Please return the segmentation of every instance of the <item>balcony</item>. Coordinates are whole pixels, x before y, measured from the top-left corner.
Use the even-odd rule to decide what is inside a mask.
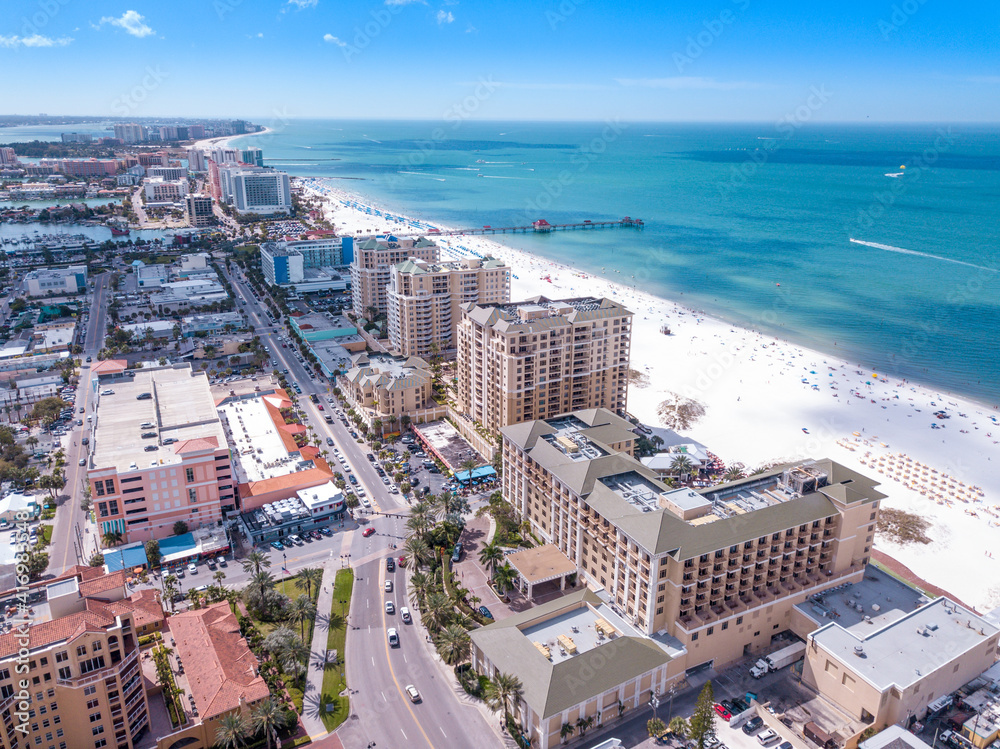
[[[129,668],[138,663],[138,648],[134,648],[129,655],[119,662],[78,677],[73,677],[66,679],[57,679],[57,683],[64,686],[75,688],[93,683],[109,677],[113,677],[120,673],[123,674]]]

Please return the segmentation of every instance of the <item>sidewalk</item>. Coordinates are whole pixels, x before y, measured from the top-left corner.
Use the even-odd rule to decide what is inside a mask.
[[[316,605],[317,612],[316,616],[303,701],[302,723],[309,735],[314,740],[326,736],[328,732],[321,718],[322,705],[322,688],[328,638],[328,620],[332,605],[334,583],[338,567],[327,560],[323,565],[323,576]]]

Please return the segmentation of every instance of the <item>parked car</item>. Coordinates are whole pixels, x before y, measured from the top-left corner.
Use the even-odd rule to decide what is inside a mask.
[[[332,447],[335,444],[333,439],[331,437],[327,437],[326,440],[327,445]]]
[[[715,703],[714,708],[716,714],[720,716],[723,720],[728,721],[732,718],[731,712],[722,705],[718,703]]]
[[[270,546],[276,550],[284,550],[285,547],[281,543],[277,541],[270,542]]]
[[[197,574],[198,570],[196,563],[192,562],[190,562],[187,566],[187,570],[192,574]]]
[[[452,562],[456,562],[460,561],[463,548],[462,542],[457,542],[454,548],[453,553],[451,559]]]
[[[753,734],[762,728],[763,724],[763,719],[758,716],[754,716],[745,723],[742,727],[742,731],[748,736]]]
[[[333,532],[330,528],[326,527],[323,527],[319,529],[320,533],[325,536],[332,536]]]
[[[769,728],[757,735],[758,742],[763,746],[767,746],[779,740],[778,733]]]
[[[481,605],[478,609],[479,613],[484,617],[490,619],[494,619],[489,609],[485,605]]]

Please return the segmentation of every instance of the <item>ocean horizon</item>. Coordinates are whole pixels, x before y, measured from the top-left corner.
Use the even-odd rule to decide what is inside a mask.
[[[823,352],[877,372],[995,405],[1000,404],[1000,359],[993,341],[1000,319],[1000,127],[979,124],[817,125],[799,122],[759,123],[480,122],[447,116],[438,121],[290,120],[266,124],[273,131],[239,137],[240,145],[262,147],[266,164],[296,175],[325,178],[333,186],[418,219],[459,227],[524,225],[542,217],[552,223],[641,218],[646,228],[492,236],[495,241],[631,286],[732,323]]]
[[[240,137],[239,143],[264,148],[265,164],[299,175],[326,178],[333,185],[415,218],[460,227],[524,225],[542,217],[552,223],[641,217],[646,228],[492,236],[496,241],[628,285],[706,313],[887,374],[994,405],[1000,403],[1000,358],[992,341],[1000,318],[1000,130],[986,125],[858,125],[606,123],[291,120],[265,134]]]

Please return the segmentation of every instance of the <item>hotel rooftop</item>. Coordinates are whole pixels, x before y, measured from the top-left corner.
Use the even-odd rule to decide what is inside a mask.
[[[480,306],[470,302],[462,308],[478,324],[497,328],[502,331],[520,331],[527,332],[540,331],[570,323],[606,318],[629,316],[633,314],[619,303],[606,298],[586,297],[554,301],[541,295],[522,302],[491,306]]]
[[[130,370],[135,376],[103,382],[98,389],[99,396],[90,467],[96,469],[113,467],[120,471],[141,469],[153,466],[179,464],[185,451],[192,447],[204,449],[210,445],[216,448],[225,446],[225,438],[206,375],[193,372],[189,365],[174,368]]]
[[[589,409],[547,420],[539,420],[503,427],[504,436],[583,499],[587,504],[654,554],[669,552],[679,559],[688,559],[744,540],[837,515],[832,499],[847,503],[884,499],[872,480],[830,460],[806,461],[800,464],[781,466],[764,474],[698,491],[686,488],[670,489],[654,472],[614,446],[634,441],[633,424],[603,409]]]
[[[651,638],[641,634],[616,614],[602,597],[592,591],[584,589],[470,632],[474,644],[499,671],[517,674],[522,683],[524,700],[538,715],[549,716],[575,705],[671,660],[684,652],[672,638]]]

